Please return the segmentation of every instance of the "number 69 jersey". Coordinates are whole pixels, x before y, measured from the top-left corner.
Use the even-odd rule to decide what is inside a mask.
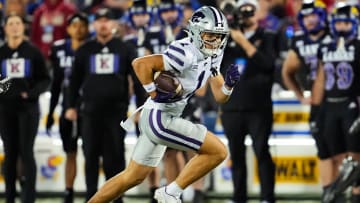
[[[345,44],[344,48],[337,48],[336,43],[322,44],[319,49],[318,54],[318,58],[323,64],[323,68],[325,72],[326,81],[325,82],[325,97],[330,97],[332,98],[357,96],[358,94],[360,82],[359,80],[360,68],[360,40],[353,40]]]
[[[223,58],[223,51],[221,55],[214,57],[205,57],[192,43],[188,37],[183,39],[172,42],[164,52],[163,54],[164,68],[165,70],[170,71],[179,79],[183,87],[183,91],[182,100],[174,103],[157,103],[149,98],[145,104],[144,108],[150,107],[154,107],[161,110],[165,110],[175,116],[180,116],[189,98],[194,95],[195,91],[204,85],[210,76],[220,74],[220,70],[219,70],[222,58]]]

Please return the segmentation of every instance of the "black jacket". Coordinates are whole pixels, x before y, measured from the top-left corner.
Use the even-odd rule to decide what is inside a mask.
[[[16,104],[20,102],[33,102],[37,103],[40,94],[46,91],[50,83],[50,77],[49,72],[45,64],[45,60],[38,48],[37,48],[27,41],[23,41],[16,49],[11,49],[7,43],[0,47],[0,55],[1,73],[1,77],[8,77],[12,78],[10,89],[5,93],[0,95],[0,103]],[[28,92],[28,99],[21,98],[20,93],[23,92]]]
[[[90,40],[83,45],[76,51],[70,81],[69,107],[76,107],[80,94],[83,105],[83,110],[90,112],[116,112],[116,109],[122,109],[127,108],[129,101],[129,85],[128,76],[133,74],[131,63],[136,56],[136,52],[135,47],[128,43],[123,42],[120,38],[114,38],[105,44],[101,44],[95,39]]]
[[[221,67],[221,71],[224,76],[226,75],[226,70],[230,64],[235,64],[239,60],[246,60],[246,68],[237,85],[234,87],[233,92],[228,102],[227,102],[220,107],[224,111],[251,111],[272,108],[271,91],[273,83],[273,78],[275,66],[275,62],[277,50],[275,46],[276,35],[270,31],[266,31],[262,28],[258,28],[249,40],[258,49],[251,58],[247,57],[246,53],[240,45],[230,39],[225,50],[224,56]]]

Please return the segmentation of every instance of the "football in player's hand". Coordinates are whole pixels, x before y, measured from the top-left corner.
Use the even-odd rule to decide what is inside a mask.
[[[168,71],[159,71],[154,74],[154,82],[156,87],[158,91],[160,91],[164,93],[176,93],[173,95],[181,95],[183,90],[183,88],[181,84],[179,79],[172,73]]]

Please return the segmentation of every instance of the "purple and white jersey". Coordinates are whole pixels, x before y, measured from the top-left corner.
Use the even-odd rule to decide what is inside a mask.
[[[156,103],[149,97],[145,104],[143,108],[154,108],[166,111],[171,114],[175,116],[179,116],[182,112],[189,98],[194,94],[196,90],[205,85],[209,77],[217,73],[220,73],[220,66],[223,56],[223,52],[221,55],[214,57],[206,57],[191,43],[190,38],[186,38],[172,42],[164,52],[163,55],[164,65],[164,69],[173,72],[180,81],[183,87],[184,92],[182,97],[183,99],[177,102],[171,103]]]

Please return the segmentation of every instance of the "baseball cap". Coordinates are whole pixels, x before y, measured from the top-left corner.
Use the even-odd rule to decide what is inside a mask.
[[[95,16],[95,20],[99,20],[97,19],[102,18],[114,19],[115,17],[111,10],[108,8],[100,8],[96,11]]]
[[[258,9],[259,7],[258,1],[256,0],[239,0],[236,5],[237,8],[241,8],[239,7],[246,5],[251,5],[255,7],[255,9]]]
[[[164,11],[176,9],[176,4],[174,0],[161,0],[158,6],[159,10]]]
[[[137,1],[133,1],[133,4],[131,8],[130,7],[130,12],[135,13],[146,13],[148,11],[147,4],[146,0],[135,0]]]
[[[68,18],[67,23],[69,25],[76,22],[81,21],[87,24],[89,23],[88,18],[86,14],[82,12],[78,12],[72,15]]]

